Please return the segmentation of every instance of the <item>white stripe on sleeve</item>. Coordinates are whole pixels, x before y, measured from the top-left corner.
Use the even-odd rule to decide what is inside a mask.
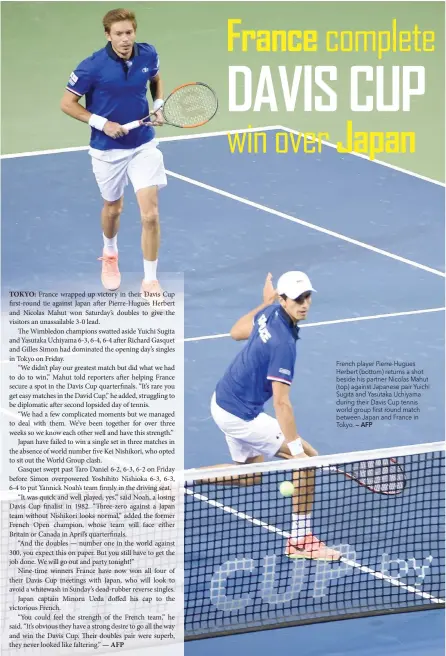
[[[81,96],[85,94],[81,94],[77,92],[71,88],[67,86],[65,88],[69,91],[75,95],[79,96],[77,97],[83,97]]]
[[[267,379],[270,380],[286,383],[286,384],[291,385],[291,381],[277,377],[271,376],[267,376]]]

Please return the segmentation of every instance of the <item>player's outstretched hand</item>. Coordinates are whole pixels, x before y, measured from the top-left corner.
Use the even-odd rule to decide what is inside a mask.
[[[109,120],[105,125],[103,130],[106,135],[114,139],[119,138],[128,134],[129,130],[123,126],[118,123],[113,122]]]
[[[276,301],[278,297],[277,292],[274,288],[272,281],[272,274],[268,272],[265,282],[263,290],[263,300],[265,304],[271,304]]]

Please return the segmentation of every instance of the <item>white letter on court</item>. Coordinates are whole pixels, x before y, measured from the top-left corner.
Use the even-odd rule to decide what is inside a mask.
[[[306,563],[304,559],[298,559],[294,560],[291,584],[284,592],[279,593],[275,591],[275,578],[277,555],[264,556],[263,567],[263,576],[261,590],[260,594],[264,602],[271,604],[281,604],[288,603],[299,595],[305,579],[306,573]],[[282,584],[281,578],[279,572],[279,580]]]
[[[340,551],[342,555],[341,561],[329,562],[331,561],[317,561],[313,593],[313,598],[319,598],[323,597],[327,594],[330,583],[334,580],[353,574],[353,566],[349,563],[356,562],[356,552],[349,544],[342,544],[334,547]]]
[[[249,594],[236,598],[230,597],[226,595],[226,587],[228,577],[240,571],[246,571],[253,572],[256,567],[253,560],[244,558],[225,562],[216,570],[212,578],[210,586],[210,598],[212,603],[220,610],[227,612],[235,612],[244,608],[253,602]]]

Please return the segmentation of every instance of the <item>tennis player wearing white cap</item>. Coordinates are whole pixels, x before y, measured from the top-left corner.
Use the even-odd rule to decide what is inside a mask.
[[[289,271],[279,278],[276,291],[273,287],[271,273],[267,276],[263,291],[263,303],[237,321],[231,330],[231,337],[236,340],[249,340],[236,356],[218,383],[211,401],[211,413],[214,420],[225,436],[232,459],[236,464],[256,463],[275,458],[304,458],[317,455],[315,449],[299,436],[289,395],[290,386],[293,380],[296,355],[296,343],[299,338],[298,322],[306,319],[312,300],[312,294],[315,290],[306,274],[299,271]],[[291,536],[287,541],[285,553],[291,558],[308,558],[332,561],[340,559],[340,553],[328,547],[313,534],[311,528],[311,514],[314,496],[314,470],[298,470],[292,474],[295,490],[293,497]],[[264,413],[264,404],[272,397],[276,418]]]

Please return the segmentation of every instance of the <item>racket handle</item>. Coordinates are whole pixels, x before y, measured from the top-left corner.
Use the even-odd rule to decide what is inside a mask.
[[[138,120],[128,123],[123,125],[122,127],[126,128],[128,130],[132,130],[140,126],[141,124],[142,123]]]

